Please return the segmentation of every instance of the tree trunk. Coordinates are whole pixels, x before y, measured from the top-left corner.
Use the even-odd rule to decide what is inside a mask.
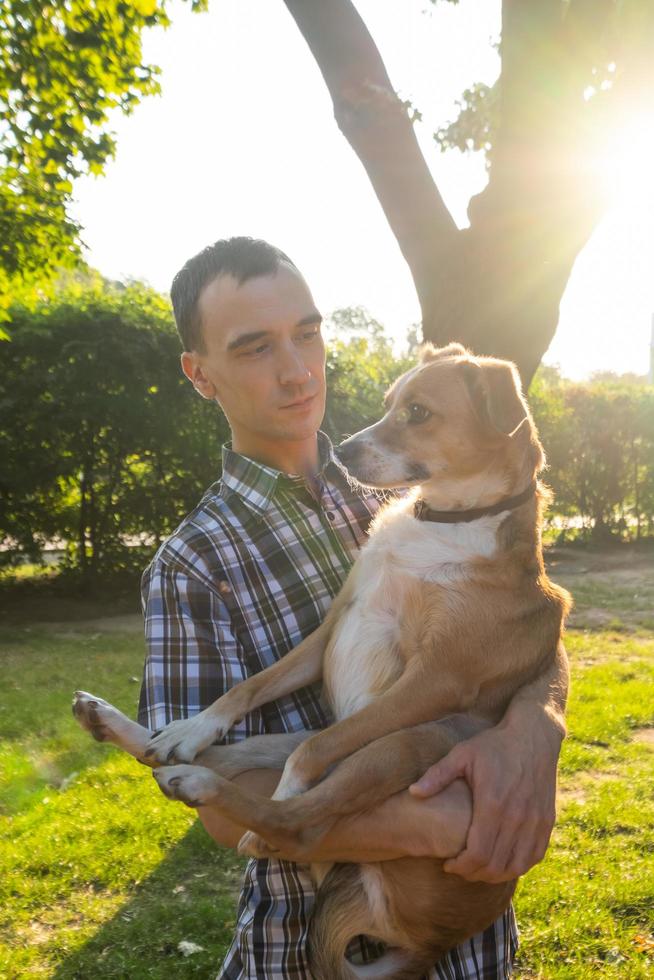
[[[456,339],[477,353],[505,357],[517,363],[526,387],[554,336],[558,323],[560,302],[577,255],[589,237],[605,206],[589,164],[593,151],[581,120],[583,89],[616,2],[610,0],[503,0],[501,124],[493,150],[488,187],[469,204],[470,228],[458,231],[434,182],[420,150],[406,108],[395,93],[378,50],[351,0],[284,0],[310,48],[332,96],[336,121],[364,166],[412,274],[421,306],[424,338],[441,345]]]

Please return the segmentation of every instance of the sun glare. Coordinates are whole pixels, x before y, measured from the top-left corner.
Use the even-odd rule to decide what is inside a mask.
[[[609,191],[616,205],[654,204],[654,113],[641,115],[631,120],[616,133],[606,158],[604,169]]]

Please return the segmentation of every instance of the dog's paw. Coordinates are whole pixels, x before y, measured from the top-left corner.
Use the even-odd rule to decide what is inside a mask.
[[[219,718],[201,712],[192,718],[173,721],[152,737],[144,755],[152,762],[165,763],[191,763],[201,751],[223,736],[230,726],[225,727]]]
[[[90,733],[95,740],[111,742],[133,755],[140,757],[147,746],[150,734],[148,730],[134,722],[113,706],[101,698],[84,691],[75,691],[72,703],[72,712],[81,727]]]
[[[153,776],[162,792],[171,800],[178,800],[194,808],[201,806],[215,799],[218,791],[219,781],[215,773],[211,770],[202,766],[182,765],[160,767],[153,770]]]
[[[262,837],[259,834],[249,831],[243,835],[238,844],[237,850],[240,855],[256,858],[269,858],[274,857],[280,852],[277,848],[270,844]]]

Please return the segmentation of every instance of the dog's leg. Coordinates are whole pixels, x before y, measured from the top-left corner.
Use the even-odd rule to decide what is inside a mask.
[[[413,660],[399,679],[385,692],[359,711],[311,737],[292,754],[286,765],[282,779],[273,797],[274,801],[288,799],[304,792],[321,778],[328,768],[369,743],[395,731],[444,717],[458,711],[464,711],[473,704],[477,695],[477,687],[463,691],[444,677],[437,683],[427,673],[424,665]]]
[[[470,738],[489,727],[490,722],[467,715],[453,715],[436,722],[432,722],[399,731],[369,744],[341,762],[318,784],[303,794],[288,801],[282,811],[285,836],[284,853],[295,861],[307,860],[313,845],[322,838],[340,817],[372,808],[390,796],[408,787],[457,743]],[[279,849],[267,842],[271,835],[269,830],[267,838],[254,832],[245,833],[239,844],[239,852],[257,857],[271,856]],[[289,834],[294,834],[295,844],[288,844]]]
[[[339,817],[367,809],[405,788],[448,751],[459,739],[456,728],[433,722],[391,734],[364,748],[342,762],[319,784],[300,796],[283,801],[265,799],[225,781],[215,774],[199,766],[176,766],[159,769],[153,774],[164,794],[196,807],[205,804],[213,805],[235,822],[251,828],[252,833],[244,835],[239,849],[254,856],[269,856],[280,850],[300,860],[303,851],[326,833]]]
[[[210,746],[198,755],[198,763],[229,779],[251,769],[282,770],[291,752],[312,734],[309,730],[292,733],[256,736],[230,745]],[[153,732],[130,719],[112,705],[101,698],[85,692],[77,691],[74,696],[72,710],[77,722],[97,740],[114,744],[141,762],[151,767],[158,765],[151,756],[145,755]]]
[[[202,712],[189,719],[174,721],[153,737],[146,753],[152,764],[165,764],[175,761],[192,762],[201,750],[223,736],[238,721],[255,708],[317,681],[321,678],[323,653],[332,629],[332,610],[321,626],[293,650],[272,666],[237,685]],[[342,602],[339,595],[332,609]]]
[[[452,731],[436,721],[390,734],[364,747],[342,761],[319,783],[301,795],[285,801],[275,815],[274,825],[263,835],[252,832],[245,834],[239,843],[239,852],[255,857],[272,856],[279,848],[275,846],[278,831],[282,829],[282,840],[294,839],[292,855],[295,860],[305,860],[307,850],[325,835],[340,817],[370,809],[407,787],[450,750],[457,740]]]
[[[114,744],[145,764],[152,764],[144,757],[151,735],[149,730],[130,719],[116,708],[101,698],[82,691],[76,691],[72,703],[73,714],[80,726],[90,733],[95,740]]]
[[[262,769],[282,771],[289,756],[305,740],[313,734],[310,730],[291,733],[254,736],[232,744],[218,746],[214,745],[203,750],[196,758],[195,763],[200,766],[208,768],[223,777],[230,780],[244,772],[256,769]]]

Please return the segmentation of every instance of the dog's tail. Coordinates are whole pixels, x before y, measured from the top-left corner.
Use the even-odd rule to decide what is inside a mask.
[[[311,975],[317,980],[416,980],[430,970],[437,958],[434,952],[415,952],[398,948],[390,949],[374,962],[357,966],[346,959],[346,950],[352,938],[371,933],[371,910],[358,865],[350,864],[335,865],[327,875],[318,892],[309,925],[307,947]]]

